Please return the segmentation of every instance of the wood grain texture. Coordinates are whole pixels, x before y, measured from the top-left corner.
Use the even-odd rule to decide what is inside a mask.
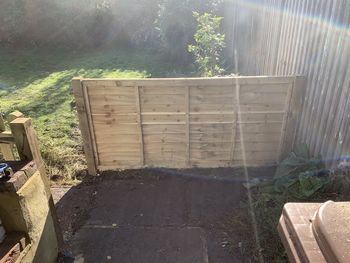
[[[0,141],[0,153],[5,161],[14,161],[15,159],[13,151],[13,144],[10,142],[5,142],[1,143]],[[3,133],[5,130],[6,129],[4,120],[1,114],[0,115],[0,133]]]
[[[97,175],[97,169],[95,161],[94,153],[93,148],[93,143],[91,133],[92,132],[89,125],[89,120],[87,114],[87,110],[85,105],[85,101],[82,83],[81,84],[81,79],[75,77],[72,81],[73,95],[74,93],[76,103],[76,107],[79,119],[79,125],[81,133],[83,139],[83,143],[84,151],[87,163],[88,169],[89,174],[93,175]]]
[[[46,171],[44,162],[41,156],[37,137],[32,124],[32,120],[29,118],[19,117],[10,122],[11,132],[15,140],[15,142],[20,159],[24,161],[29,161],[33,160],[35,163],[37,168],[40,172],[40,173],[44,178],[46,175]]]
[[[275,163],[283,146],[285,150],[293,144],[295,133],[294,122],[301,110],[293,107],[299,107],[302,88],[299,78],[291,77],[238,77],[240,93],[239,103],[236,96],[236,77],[214,78],[152,79],[130,80],[95,79],[82,79],[80,84],[87,88],[86,96],[83,101],[77,91],[76,96],[82,106],[88,100],[91,111],[85,110],[79,116],[84,122],[93,124],[86,126],[89,131],[84,134],[88,136],[94,135],[96,140],[85,138],[91,145],[96,144],[97,151],[90,150],[90,156],[98,155],[97,169],[104,170],[123,168],[138,168],[149,166],[174,167],[174,168],[235,166],[243,164],[244,155],[247,164],[255,166]],[[239,107],[241,109],[239,122],[237,116]],[[242,151],[241,143],[245,145],[245,155]],[[244,142],[241,138],[240,131],[244,132]],[[289,115],[293,110],[293,120]]]

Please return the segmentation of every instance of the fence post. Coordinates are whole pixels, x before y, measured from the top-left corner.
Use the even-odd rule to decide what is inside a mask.
[[[19,117],[11,121],[10,124],[11,131],[15,141],[20,159],[26,161],[33,160],[41,174],[46,176],[46,172],[44,163],[42,159],[38,144],[38,141],[30,118]]]
[[[36,166],[39,171],[44,184],[45,184],[47,190],[46,194],[48,198],[49,208],[50,206],[50,212],[52,216],[56,234],[58,242],[59,248],[63,246],[63,238],[57,216],[52,196],[50,190],[50,184],[47,175],[44,162],[41,156],[37,137],[34,130],[31,119],[30,118],[20,117],[24,115],[19,112],[14,112],[16,113],[9,116],[10,124],[11,131],[15,141],[20,159],[24,161],[29,161],[33,160]]]
[[[9,123],[18,118],[23,117],[24,117],[24,114],[18,111],[15,111],[11,113],[7,116],[9,117],[7,118]]]
[[[288,112],[286,122],[286,131],[282,142],[281,153],[280,151],[279,161],[288,156],[288,155],[293,149],[296,145],[296,138],[300,122],[302,111],[305,88],[305,83],[306,79],[302,76],[297,76],[294,78],[291,97],[288,107]]]
[[[77,111],[79,119],[79,124],[83,141],[83,146],[88,168],[89,175],[96,175],[97,173],[96,165],[94,157],[91,132],[89,126],[89,121],[87,115],[85,102],[83,89],[80,78],[73,78],[72,83],[73,93],[75,97]]]
[[[0,143],[0,152],[2,153],[3,157],[6,161],[14,161],[15,159],[13,152],[13,144],[11,143]],[[5,124],[2,116],[0,114],[0,132],[4,132],[6,128],[5,129]]]

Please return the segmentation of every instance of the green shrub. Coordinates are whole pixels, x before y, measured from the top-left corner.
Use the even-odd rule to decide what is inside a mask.
[[[244,185],[250,193],[252,197],[252,204],[246,200],[242,203],[240,209],[235,211],[235,215],[229,218],[225,226],[231,238],[231,242],[232,248],[239,248],[244,257],[248,257],[252,260],[258,262],[259,255],[263,257],[266,262],[288,262],[287,256],[277,231],[277,226],[284,204],[288,202],[323,202],[330,199],[335,200],[346,200],[349,196],[350,183],[349,179],[350,171],[343,169],[335,169],[331,170],[325,169],[324,164],[320,156],[316,157],[311,157],[306,145],[299,145],[286,159],[281,162],[277,168],[273,178],[265,180],[254,179]],[[261,248],[256,244],[251,217],[252,209],[256,219],[257,230]]]
[[[197,12],[193,12],[193,16],[197,19],[197,30],[194,36],[195,44],[188,46],[188,51],[194,54],[196,62],[199,68],[201,75],[210,77],[212,76],[219,75],[224,71],[219,65],[219,60],[220,54],[225,46],[225,35],[220,33],[219,29],[222,17],[218,17],[208,13],[201,15]]]

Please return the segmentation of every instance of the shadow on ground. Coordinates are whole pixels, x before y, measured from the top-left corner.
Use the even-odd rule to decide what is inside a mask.
[[[71,188],[57,187],[52,188],[60,222],[63,231],[65,243],[63,250],[65,257],[61,257],[61,262],[114,262],[127,263],[150,262],[154,263],[191,262],[207,262],[214,263],[243,262],[239,254],[230,252],[228,248],[228,238],[222,226],[228,215],[238,208],[240,201],[245,195],[245,190],[241,184],[244,179],[241,169],[189,169],[183,170],[161,169],[144,169],[138,170],[105,173],[101,176],[84,180],[80,185]],[[264,170],[260,168],[250,171],[250,175],[273,174],[273,168]]]

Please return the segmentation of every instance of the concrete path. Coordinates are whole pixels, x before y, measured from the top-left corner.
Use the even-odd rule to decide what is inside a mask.
[[[67,228],[69,217],[66,210],[73,210],[72,218],[80,218],[70,236],[65,238],[69,244],[68,248],[75,257],[75,262],[161,263],[194,263],[199,262],[222,263],[240,262],[238,255],[232,255],[227,247],[227,236],[222,228],[222,224],[229,214],[239,203],[243,190],[240,183],[172,175],[158,174],[154,176],[145,176],[129,179],[121,179],[114,175],[107,175],[93,184],[70,189],[57,204],[59,217],[62,222],[63,228]],[[83,210],[76,214],[74,210]],[[79,207],[74,207],[73,202]]]

